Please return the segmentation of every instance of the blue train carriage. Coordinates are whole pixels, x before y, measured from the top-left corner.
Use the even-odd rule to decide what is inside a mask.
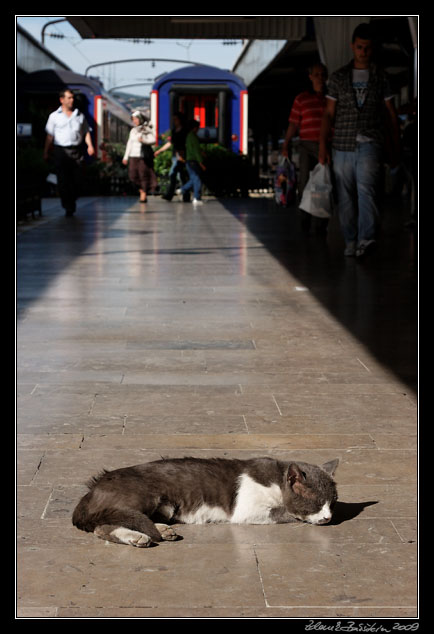
[[[38,120],[39,126],[36,136],[42,136],[48,115],[59,106],[59,92],[65,88],[71,89],[75,95],[75,105],[85,116],[89,126],[95,150],[96,158],[105,161],[107,156],[104,146],[106,142],[114,143],[118,142],[126,143],[132,124],[129,110],[105,91],[102,84],[97,80],[70,71],[56,70],[44,70],[30,73],[19,81],[18,90],[19,98],[23,100],[20,105],[22,116]],[[39,143],[43,140],[38,138]]]
[[[164,74],[158,78],[153,86],[151,94],[151,120],[158,137],[171,129],[173,112],[182,111],[188,119],[195,119],[200,122],[199,137],[202,142],[217,143],[238,154],[248,155],[248,91],[242,79],[232,72],[207,65],[192,65]]]

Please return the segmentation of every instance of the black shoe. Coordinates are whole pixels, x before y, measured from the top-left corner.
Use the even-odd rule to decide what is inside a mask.
[[[170,201],[172,200],[172,196],[170,196],[166,194],[164,195],[162,195],[162,199],[167,200],[165,201]]]

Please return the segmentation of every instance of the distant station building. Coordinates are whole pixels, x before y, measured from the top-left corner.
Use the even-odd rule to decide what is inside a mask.
[[[16,76],[18,83],[26,78],[29,74],[37,71],[46,70],[71,71],[70,67],[54,55],[23,28],[17,24],[16,29]],[[18,140],[24,142],[32,136],[34,122],[30,120],[26,111],[21,102],[19,87],[18,90],[17,111],[17,134]]]
[[[39,42],[29,33],[17,24],[17,37],[16,41],[17,45],[17,74],[49,69],[58,70],[71,70],[69,66],[59,59]]]

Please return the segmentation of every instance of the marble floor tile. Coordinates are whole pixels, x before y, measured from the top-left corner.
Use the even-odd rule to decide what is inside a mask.
[[[93,542],[88,546],[76,546],[72,549],[23,547],[18,561],[19,581],[17,591],[18,599],[21,607],[41,606],[84,607],[114,604],[119,607],[153,607],[160,605],[182,608],[187,605],[203,607],[237,606],[252,607],[264,605],[262,589],[254,553],[250,546],[241,544],[214,544],[212,549],[206,545],[177,542],[167,542],[152,548],[143,549],[129,548],[116,548],[116,544],[106,544],[102,539],[97,543]],[[56,581],[60,575],[65,580],[61,584]]]
[[[263,583],[265,599],[268,605],[275,607],[284,606],[298,606],[307,608],[340,606],[347,607],[370,607],[373,615],[381,608],[399,608],[414,609],[417,605],[417,586],[414,576],[414,566],[417,560],[417,551],[414,544],[325,544],[289,545],[275,547],[268,545],[255,546]],[[373,560],[377,571],[378,586],[373,587],[371,581]]]
[[[386,208],[383,215],[393,232],[384,231],[376,255],[362,263],[344,258],[339,225],[334,217],[327,237],[301,236],[296,210],[279,210],[270,199],[209,199],[202,209],[152,196],[144,213],[134,197],[81,198],[75,218],[65,219],[57,199],[44,199],[44,222],[37,222],[17,235],[17,416],[16,420],[17,584],[17,618],[290,618],[408,619],[417,617],[418,545],[417,287],[414,245],[398,209]],[[109,543],[72,526],[71,516],[91,477],[102,471],[185,454],[198,457],[246,458],[263,456],[321,464],[339,457],[336,479],[339,498],[329,525],[177,525],[181,540],[141,549]]]
[[[182,448],[186,450],[197,449],[223,449],[243,451],[292,451],[302,449],[324,449],[375,448],[374,441],[367,435],[341,435],[337,434],[309,435],[262,435],[223,433],[217,435],[188,433],[171,435],[154,433],[146,437],[129,433],[121,437],[113,435],[103,436],[96,434],[77,439],[80,444],[80,448],[86,451],[96,448],[100,449],[117,447],[125,449],[136,447],[145,442],[147,449],[157,449],[168,450]]]

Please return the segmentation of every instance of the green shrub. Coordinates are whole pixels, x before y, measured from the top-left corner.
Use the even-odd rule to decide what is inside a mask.
[[[39,190],[42,195],[45,185],[46,179],[52,168],[43,158],[43,152],[41,148],[35,147],[30,145],[23,148],[18,147],[17,156],[16,169],[17,183],[18,189],[22,185],[31,186]]]
[[[201,144],[201,148],[205,154],[203,162],[206,168],[202,175],[204,187],[204,192],[217,196],[248,196],[248,191],[252,177],[252,169],[248,158],[237,154],[218,144]],[[155,157],[154,167],[161,190],[164,190],[168,182],[168,176],[172,162],[172,148],[169,149]],[[170,133],[169,131],[160,136],[163,145],[166,141]]]
[[[246,156],[237,154],[219,145],[205,144],[200,147],[205,151],[204,163],[206,170],[203,174],[203,180],[204,184],[210,193],[216,196],[248,196],[248,192],[252,172],[249,159]]]
[[[200,144],[205,154],[203,161],[207,169],[203,173],[204,192],[217,196],[247,196],[251,178],[251,167],[247,157],[236,154],[218,144]],[[128,167],[122,164],[122,159],[125,152],[125,144],[119,143],[105,143],[105,149],[109,161],[92,160],[87,164],[83,174],[83,195],[135,194],[137,188],[128,180]],[[44,161],[42,149],[38,147],[28,146],[17,150],[17,184],[29,184],[41,191],[41,195],[48,195],[49,191],[47,187],[46,179],[49,173],[54,171],[53,163]],[[159,185],[160,192],[165,191],[169,179],[168,175],[172,164],[172,149],[170,148],[154,158],[154,168]],[[166,142],[169,132],[161,135],[162,144]]]
[[[161,194],[166,190],[169,183],[169,173],[172,163],[172,149],[170,148],[163,152],[154,158],[154,170],[157,177],[158,185]]]

